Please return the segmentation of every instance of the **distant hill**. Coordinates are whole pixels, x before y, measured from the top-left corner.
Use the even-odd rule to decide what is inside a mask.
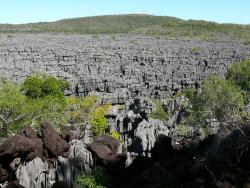
[[[76,34],[133,34],[156,35],[166,35],[172,37],[187,37],[196,38],[196,37],[207,40],[219,39],[220,38],[241,39],[250,43],[250,25],[224,24],[219,24],[214,22],[191,20],[188,21],[172,17],[162,16],[157,16],[137,14],[130,14],[128,15],[119,15],[101,16],[67,19],[51,22],[47,22],[23,24],[14,25],[10,24],[0,24],[0,33],[53,33]]]

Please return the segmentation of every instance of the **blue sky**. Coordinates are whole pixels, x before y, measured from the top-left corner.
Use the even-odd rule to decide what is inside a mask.
[[[221,23],[235,23],[250,24],[250,0],[0,0],[0,23],[23,23],[45,21],[53,21],[65,18],[83,17],[87,16],[116,14],[139,13],[172,16],[187,19],[200,19],[214,21]]]

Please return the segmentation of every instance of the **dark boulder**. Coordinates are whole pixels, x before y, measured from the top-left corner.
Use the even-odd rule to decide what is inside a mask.
[[[38,137],[36,133],[35,133],[31,127],[32,126],[28,126],[24,128],[20,133],[20,135],[22,135],[26,137],[34,139],[38,139]]]
[[[54,156],[67,156],[67,152],[69,148],[69,144],[53,129],[49,123],[47,123],[45,122],[41,124],[42,138],[44,145],[45,148]]]
[[[70,187],[65,183],[60,181],[59,182],[55,182],[52,187],[53,188],[72,188]]]
[[[120,143],[120,141],[107,135],[103,135],[96,137],[93,142],[93,143],[88,145],[88,149],[95,155],[99,158],[102,159],[109,157],[112,155],[116,154],[118,150]]]
[[[114,185],[113,183],[112,187],[133,187],[137,187],[138,185],[138,181],[137,183],[138,178],[142,173],[150,168],[154,163],[152,159],[148,157],[142,157],[140,156],[136,158],[128,168],[127,167],[118,179],[117,177],[114,181]]]
[[[71,132],[71,128],[68,126],[63,125],[59,128],[61,129],[61,137],[67,142],[69,142],[73,140],[74,139],[75,139],[72,130]]]
[[[17,182],[18,181],[12,181],[14,182],[10,182],[5,188],[26,188],[24,187]]]
[[[94,157],[95,155],[97,158],[97,162],[98,162],[102,165],[103,165],[109,170],[113,172],[121,171],[125,168],[126,156],[125,154],[117,154],[120,143],[120,141],[111,137],[106,135],[101,135],[103,136],[99,136],[94,139],[93,143],[88,145],[88,151],[89,149],[92,153]]]
[[[0,182],[5,182],[7,179],[9,175],[7,171],[8,170],[3,169],[0,163]]]
[[[43,147],[42,143],[35,139],[29,138],[22,135],[19,135],[17,134],[6,139],[4,143],[1,145],[0,146],[0,160],[2,164],[6,164],[7,161],[8,165],[14,158],[21,157],[21,158],[29,161],[35,159],[33,158],[37,156],[41,158],[42,158],[43,154]]]

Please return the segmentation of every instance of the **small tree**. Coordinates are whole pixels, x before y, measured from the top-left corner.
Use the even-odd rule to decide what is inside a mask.
[[[100,106],[94,109],[92,113],[91,123],[93,127],[93,131],[94,135],[100,135],[105,133],[105,131],[108,127],[108,121],[106,117],[108,111],[111,107],[111,105],[102,105],[104,106]]]
[[[241,87],[242,90],[249,92],[250,90],[250,61],[243,61],[243,62],[231,65],[229,69],[228,70],[226,77],[229,80]]]
[[[86,123],[91,121],[91,114],[96,107],[97,107],[97,103],[98,97],[94,95],[91,96],[81,97],[80,98],[73,96],[67,98],[68,107],[67,108],[67,116],[69,120],[69,123],[73,125],[85,125]]]
[[[26,97],[20,92],[18,85],[8,82],[0,84],[0,116],[1,136],[2,136],[6,137],[9,132],[10,131],[14,131],[17,129],[21,128],[23,124],[27,119],[27,115],[29,114],[29,102]]]
[[[21,90],[24,94],[29,100],[30,102],[31,109],[34,109],[30,113],[30,118],[32,125],[36,124],[41,121],[47,120],[51,121],[53,125],[57,126],[58,125],[65,120],[64,114],[67,107],[67,102],[63,92],[70,85],[67,81],[57,78],[51,76],[43,75],[37,75],[26,78],[24,82],[21,86]]]
[[[231,65],[228,71],[226,76],[228,80],[229,80],[233,83],[237,85],[241,88],[242,93],[244,94],[244,100],[246,104],[249,104],[250,100],[250,61],[243,61],[243,62]]]
[[[111,107],[111,105],[105,105],[99,106],[97,105],[98,97],[94,95],[90,96],[88,96],[79,98],[75,97],[70,97],[67,99],[68,103],[67,115],[70,123],[73,125],[85,125],[89,122],[92,126],[92,128],[94,135],[97,135],[104,134],[106,129],[108,128],[108,121],[106,117],[105,117],[108,111]]]
[[[164,109],[162,105],[160,100],[154,99],[151,100],[154,102],[156,108],[155,109],[150,115],[151,118],[158,119],[163,121],[168,119],[168,115],[166,111]]]
[[[221,77],[216,76],[212,76],[203,82],[203,83],[201,87],[201,92],[197,92],[193,99],[192,98],[193,109],[196,114],[204,114],[209,118],[215,118],[220,121],[224,121],[239,113],[240,109],[243,108],[244,104],[243,96],[242,95],[239,88],[235,85],[228,81],[220,78]]]

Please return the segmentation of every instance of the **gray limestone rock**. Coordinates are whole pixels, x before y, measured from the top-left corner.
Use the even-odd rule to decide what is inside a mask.
[[[86,145],[80,140],[72,140],[70,143],[68,158],[66,158],[59,156],[58,159],[59,165],[57,169],[58,181],[63,182],[69,187],[73,187],[72,188],[76,187],[75,181],[78,175],[81,173],[85,172],[90,173],[93,166],[93,160],[91,152],[87,150]]]
[[[105,35],[101,35],[97,38],[87,35],[61,35],[31,34],[16,34],[10,41],[4,34],[0,34],[0,72],[14,81],[19,82],[25,78],[35,73],[47,73],[54,76],[58,76],[67,79],[72,83],[72,87],[64,94],[86,95],[91,92],[95,92],[102,97],[102,102],[116,104],[124,104],[128,98],[140,96],[164,98],[166,96],[175,93],[180,89],[190,87],[198,87],[202,80],[212,73],[225,74],[228,66],[233,63],[246,59],[250,59],[250,47],[243,44],[243,42],[223,41],[210,42],[193,39],[174,39],[163,37],[157,39],[149,36],[117,35],[116,40],[112,40],[110,36]],[[129,43],[132,39],[135,43]]]
[[[138,125],[134,132],[134,137],[131,146],[128,147],[130,148],[129,150],[137,153],[141,155],[145,155],[150,156],[150,152],[154,145],[158,136],[162,134],[168,136],[169,132],[168,128],[164,125],[164,123],[160,120],[149,118],[148,121],[144,120],[140,123]]]
[[[55,169],[49,169],[48,164],[47,162],[44,162],[39,158],[38,157],[33,160],[27,163],[20,165],[15,173],[18,180],[19,180],[19,184],[25,187],[30,188],[41,188],[45,187],[47,188],[51,188],[54,183],[56,179],[55,174]]]

